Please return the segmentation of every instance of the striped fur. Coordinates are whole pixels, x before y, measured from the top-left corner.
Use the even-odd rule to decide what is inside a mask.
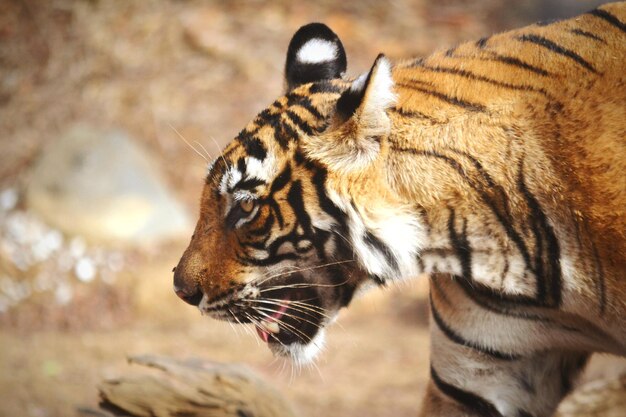
[[[252,324],[274,352],[301,362],[312,360],[322,347],[325,328],[361,288],[429,274],[431,286],[431,381],[423,405],[422,416],[550,417],[594,351],[626,356],[626,71],[626,3],[613,3],[570,20],[529,26],[393,65],[381,54],[369,72],[353,80],[342,78],[346,68],[345,52],[337,36],[322,24],[307,25],[297,32],[290,46],[286,66],[286,92],[246,127],[210,167],[201,202],[200,218],[190,244],[175,271],[174,284],[178,296],[216,318]]]

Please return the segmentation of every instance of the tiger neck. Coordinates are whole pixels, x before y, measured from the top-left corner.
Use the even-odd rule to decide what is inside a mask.
[[[507,135],[515,132],[500,131],[500,137],[484,134],[491,141],[488,145],[476,138],[486,131],[480,119],[466,119],[439,125],[408,126],[414,136],[403,135],[401,139],[391,136],[383,148],[381,161],[365,181],[362,177],[347,193],[353,201],[342,205],[348,219],[348,229],[354,252],[364,268],[378,281],[413,278],[421,274],[443,273],[463,277],[502,293],[531,298],[544,297],[547,303],[556,304],[560,302],[559,288],[560,284],[559,248],[554,231],[540,205],[530,190],[526,175],[537,177],[525,167],[523,150]],[[494,162],[502,158],[502,149],[507,151],[508,164]],[[472,132],[474,140],[468,144],[466,132]],[[407,125],[394,129],[407,132]]]

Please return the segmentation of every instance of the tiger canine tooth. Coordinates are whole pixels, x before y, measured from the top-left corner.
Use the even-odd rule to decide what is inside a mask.
[[[265,322],[264,325],[265,329],[269,332],[275,334],[277,334],[281,331],[277,322]]]

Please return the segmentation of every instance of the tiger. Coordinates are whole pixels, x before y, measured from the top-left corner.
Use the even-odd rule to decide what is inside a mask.
[[[368,72],[348,78],[346,53],[338,36],[322,22],[300,27],[288,45],[284,70],[285,91],[238,134],[209,165],[201,197],[199,219],[188,246],[174,270],[174,291],[180,298],[214,319],[252,325],[272,352],[302,365],[314,360],[323,348],[326,330],[352,299],[365,291],[425,275],[429,277],[430,325],[430,377],[421,408],[421,416],[548,417],[571,389],[594,351],[626,357],[626,2],[607,4],[570,20],[542,22],[394,63],[381,53]]]

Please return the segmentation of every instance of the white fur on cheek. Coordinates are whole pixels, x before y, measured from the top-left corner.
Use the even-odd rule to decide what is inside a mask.
[[[307,42],[298,50],[296,60],[302,63],[309,63],[313,64],[318,63],[332,61],[337,58],[337,46],[332,42],[321,39],[312,39]]]

